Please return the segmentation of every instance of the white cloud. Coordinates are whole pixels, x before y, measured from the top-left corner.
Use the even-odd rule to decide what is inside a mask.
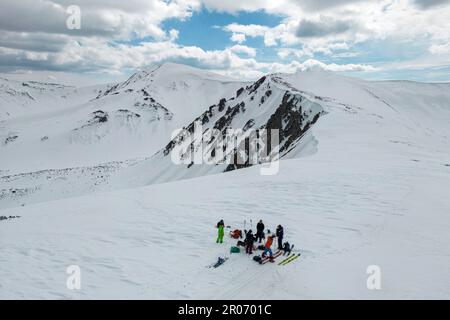
[[[233,33],[230,39],[231,41],[239,43],[242,43],[246,41],[246,35],[242,33]]]
[[[329,71],[340,72],[361,71],[365,72],[377,70],[373,66],[364,64],[334,64],[336,63],[327,64],[313,59],[309,59],[299,65],[299,70],[303,71],[307,70],[316,69],[321,69]]]
[[[296,35],[300,38],[311,38],[324,37],[330,35],[335,35],[345,33],[350,31],[354,26],[352,20],[339,20],[329,17],[324,16],[320,16],[320,18],[316,20],[303,19],[300,21],[296,30]]]
[[[200,5],[198,1],[180,0],[169,1],[157,0],[134,0],[126,1],[112,0],[108,1],[100,0],[95,1],[81,0],[76,1],[68,0],[48,0],[44,1],[26,0],[1,0],[0,5],[0,29],[12,32],[26,32],[30,33],[41,32],[53,34],[65,34],[71,36],[92,36],[107,37],[111,39],[125,39],[136,36],[142,37],[147,36],[158,38],[164,37],[165,33],[160,26],[161,22],[170,18],[185,19],[191,16],[194,10],[198,10]],[[71,30],[66,27],[66,20],[69,16],[66,11],[67,7],[74,4],[79,5],[81,12],[81,30]]]
[[[207,9],[212,10],[216,10],[221,12],[236,13],[242,11],[252,12],[264,10],[266,12],[270,14],[287,14],[297,12],[300,10],[301,1],[295,0],[246,0],[242,1],[230,0],[226,1],[222,0],[198,0],[204,4]]]
[[[234,23],[228,25],[223,28],[226,32],[227,31],[234,33],[243,34],[247,36],[252,37],[264,36],[267,31],[271,29],[270,28],[266,26],[259,25],[253,24],[245,25]]]
[[[35,61],[43,61],[48,60],[49,56],[49,54],[45,52],[37,52],[27,51],[26,50],[25,55],[28,60]]]
[[[430,52],[435,55],[442,55],[447,54],[445,55],[450,55],[450,41],[449,43],[432,45],[429,49]]]
[[[169,32],[169,37],[170,41],[174,41],[178,39],[179,35],[179,31],[175,29],[171,29]]]
[[[330,56],[335,57],[343,54],[342,50],[349,50],[350,48],[348,44],[344,42],[338,42],[336,43],[327,43],[322,45],[318,45],[310,47],[308,45],[304,45],[302,49],[290,48],[281,48],[277,50],[277,54],[281,59],[285,59],[292,56],[296,58],[313,57],[315,53],[319,53]],[[349,56],[355,56],[355,53],[353,53]],[[339,51],[341,53],[335,53]]]
[[[427,9],[432,7],[444,5],[449,3],[450,1],[450,0],[413,0],[414,3],[418,6],[422,8]]]
[[[64,50],[46,55],[29,55],[27,51],[15,49],[0,50],[0,65],[11,62],[11,58],[16,59],[19,63],[31,66],[35,68],[49,68],[60,71],[76,69],[83,72],[98,72],[121,75],[125,71],[129,72],[151,65],[168,61],[183,63],[188,63],[194,66],[209,69],[224,74],[241,78],[252,79],[263,74],[271,72],[293,72],[316,68],[335,71],[365,71],[374,70],[374,68],[366,65],[347,65],[327,64],[314,60],[308,60],[302,63],[295,60],[288,63],[266,62],[255,61],[256,49],[243,45],[237,45],[221,50],[207,50],[194,46],[183,46],[169,40],[154,42],[145,42],[135,46],[126,44],[111,45],[106,41],[98,41],[98,39],[85,39],[81,42],[77,41],[69,42]]]
[[[294,0],[251,0],[239,1],[209,0],[199,0],[208,10],[216,10],[221,12],[236,13],[241,11],[254,12],[263,10],[267,13],[272,14],[291,16],[296,16],[303,12],[314,12],[326,10],[334,10],[339,7],[351,6],[355,4],[364,5],[365,2],[369,2],[374,0]],[[435,1],[446,1],[444,0],[432,0]]]
[[[318,54],[326,55],[331,58],[348,59],[362,54],[369,57],[371,53],[364,49],[365,45],[375,41],[396,43],[405,51],[411,44],[411,51],[416,50],[415,55],[423,55],[422,60],[433,61],[433,59],[427,59],[426,55],[449,55],[450,31],[450,1],[438,0],[429,2],[416,0],[349,1],[325,1],[307,0],[299,2],[299,6],[290,8],[291,12],[287,12],[286,18],[278,25],[270,28],[266,26],[230,24],[222,29],[229,32],[240,32],[249,37],[262,37],[265,45],[269,47],[275,47],[279,58],[283,60],[291,58],[302,59],[314,57]],[[443,66],[447,60],[443,59],[435,59],[435,66]],[[416,51],[418,46],[429,48],[420,52]],[[359,66],[349,65],[345,68],[361,69]],[[336,66],[327,66],[328,69],[341,70]],[[358,52],[356,48],[362,49],[366,52]],[[413,65],[416,60],[412,60],[409,65]],[[393,56],[393,61],[399,57]],[[274,12],[279,9],[273,8]]]
[[[252,76],[275,70],[300,70],[313,67],[336,71],[371,71],[373,67],[362,64],[328,64],[312,59],[301,62],[318,54],[327,55],[327,61],[339,57],[351,57],[357,55],[355,48],[365,42],[381,40],[395,42],[407,47],[409,43],[418,43],[427,48],[423,54],[437,59],[428,59],[437,63],[448,61],[441,57],[449,54],[450,32],[450,18],[449,1],[433,0],[433,4],[420,0],[382,0],[378,1],[350,0],[257,0],[235,1],[211,0],[131,0],[127,1],[111,0],[76,0],[82,11],[82,29],[78,31],[66,29],[66,7],[73,4],[73,0],[48,0],[44,1],[26,0],[1,0],[0,5],[0,69],[29,68],[52,70],[106,71],[114,73],[168,60],[187,63],[217,70],[224,73]],[[268,14],[275,14],[284,18],[279,24],[273,27],[262,25],[232,23],[221,28],[230,34],[230,39],[235,45],[227,48],[225,43],[222,50],[207,50],[194,46],[183,46],[178,44],[179,30],[164,30],[162,22],[172,18],[180,20],[188,19],[203,6],[208,9],[236,13],[242,11],[264,11]],[[256,49],[242,44],[254,37],[262,37],[265,46],[273,48],[284,63],[256,61]],[[131,40],[144,37],[154,39],[137,45],[124,44]]]
[[[243,53],[250,57],[255,57],[256,55],[256,50],[253,48],[243,45],[235,45],[231,47],[230,50],[235,53]]]

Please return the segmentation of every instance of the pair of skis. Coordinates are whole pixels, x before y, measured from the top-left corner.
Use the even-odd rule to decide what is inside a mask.
[[[282,255],[282,251],[280,250],[276,251],[272,256],[272,260],[273,260]],[[271,260],[270,256],[266,256],[266,257],[262,259],[259,263],[262,264],[264,264],[270,261]]]
[[[296,254],[292,253],[294,254],[292,254],[285,259],[278,263],[278,265],[285,265],[295,260],[299,257],[300,257],[301,254],[300,253]]]
[[[218,258],[217,262],[211,265],[207,266],[207,268],[217,268],[226,262],[229,258],[227,257],[218,257]]]

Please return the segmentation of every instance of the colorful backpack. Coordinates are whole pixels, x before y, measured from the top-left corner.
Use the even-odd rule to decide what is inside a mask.
[[[240,248],[233,246],[232,246],[230,250],[230,253],[240,253]]]
[[[243,238],[242,237],[242,231],[237,229],[235,230],[234,230],[230,232],[230,236],[235,239]]]

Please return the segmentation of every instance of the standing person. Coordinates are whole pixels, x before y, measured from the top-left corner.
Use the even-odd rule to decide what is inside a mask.
[[[270,261],[273,261],[273,253],[271,248],[273,241],[274,235],[269,235],[266,242],[263,255],[261,256],[266,257],[266,254],[269,253],[270,255]]]
[[[279,224],[276,230],[276,236],[278,239],[278,249],[281,250],[283,249],[283,242],[284,230],[282,226],[280,225]]]
[[[223,243],[224,231],[224,226],[225,228],[224,222],[225,221],[221,220],[217,223],[218,233],[218,237],[216,241],[216,243]]]
[[[255,238],[252,232],[252,230],[250,230],[246,233],[245,244],[246,254],[252,254],[253,246],[256,239]]]
[[[258,240],[258,243],[261,243],[262,240],[265,239],[264,232],[265,227],[262,221],[261,219],[256,226],[257,230],[256,235],[256,240]]]

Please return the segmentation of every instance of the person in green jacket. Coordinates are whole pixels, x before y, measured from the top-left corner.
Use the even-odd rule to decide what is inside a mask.
[[[225,221],[221,220],[217,223],[218,233],[218,237],[216,241],[216,243],[223,243],[224,231],[224,222]]]

